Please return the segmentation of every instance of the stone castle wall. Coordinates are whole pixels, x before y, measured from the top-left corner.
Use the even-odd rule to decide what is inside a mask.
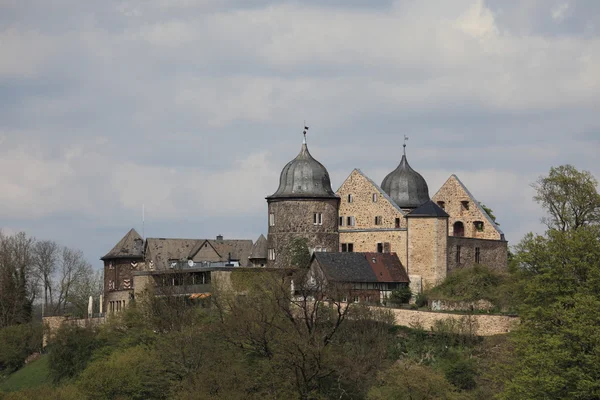
[[[478,239],[459,237],[448,237],[448,272],[460,268],[469,267],[476,264],[476,249],[479,248],[480,259],[479,264],[496,269],[506,269],[507,265],[508,245],[507,241]],[[460,261],[457,256],[458,246],[460,246]]]
[[[441,206],[440,202],[443,202],[443,208],[449,214],[448,235],[453,237],[453,226],[458,221],[462,222],[464,227],[464,236],[474,238],[497,240],[501,240],[501,235],[495,227],[491,225],[487,218],[479,208],[460,183],[455,176],[451,176],[431,199],[436,202]],[[479,230],[475,227],[475,222],[483,222],[483,229]],[[463,200],[466,202],[468,209],[462,205]]]
[[[473,334],[480,336],[489,336],[508,333],[515,329],[520,323],[520,319],[515,317],[496,315],[467,315],[410,310],[398,309],[390,309],[395,318],[395,324],[414,328],[416,327],[428,330],[435,326],[436,321],[454,320],[466,324],[470,324],[473,329]]]
[[[338,215],[339,199],[296,199],[268,200],[268,212],[274,214],[274,226],[269,226],[268,241],[268,249],[275,249],[275,261],[267,260],[267,267],[289,267],[291,263],[290,244],[297,238],[306,238],[310,249],[320,247],[326,251],[333,252],[339,252]],[[321,213],[322,217],[321,224],[314,224],[314,213]]]
[[[408,258],[407,271],[409,275],[419,275],[422,279],[423,289],[428,289],[440,283],[446,278],[447,270],[447,218],[428,218],[414,217],[408,219]]]
[[[385,231],[379,230],[357,231],[340,230],[340,244],[345,243],[353,243],[353,252],[377,252],[377,243],[389,243],[389,252],[393,252],[397,254],[403,266],[407,266],[407,231],[405,230],[395,230]]]

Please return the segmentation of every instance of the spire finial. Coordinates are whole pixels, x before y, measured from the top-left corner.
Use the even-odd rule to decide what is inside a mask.
[[[404,142],[403,147],[404,155],[406,155],[406,142],[407,142],[409,138],[405,135],[404,136]]]
[[[305,120],[304,123],[304,129],[303,133],[304,137],[303,140],[303,144],[304,144],[308,143],[306,141],[306,135],[309,128],[306,124]]]

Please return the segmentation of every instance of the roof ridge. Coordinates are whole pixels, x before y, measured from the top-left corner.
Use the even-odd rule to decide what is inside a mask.
[[[384,198],[390,202],[393,207],[397,209],[403,216],[407,214],[394,202],[394,201],[377,183],[370,178],[358,168],[354,168],[352,172],[348,176],[342,183],[336,192],[337,193],[352,174],[355,171],[365,178],[369,182],[377,189]]]

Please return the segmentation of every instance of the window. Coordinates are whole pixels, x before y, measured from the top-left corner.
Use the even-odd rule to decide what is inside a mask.
[[[313,218],[313,224],[316,225],[322,225],[322,213],[314,213]]]
[[[461,211],[465,210],[469,210],[469,202],[465,200],[463,201],[461,201]]]
[[[269,249],[268,250],[268,259],[271,260],[275,260],[275,249],[271,248]]]
[[[377,193],[373,193],[372,197],[372,201],[375,202],[377,202]]]
[[[355,226],[355,220],[354,216],[348,216],[347,219],[347,226]]]
[[[477,247],[475,249],[475,263],[479,264],[481,262],[481,258],[480,249],[481,248]]]
[[[269,226],[275,226],[275,217],[274,213],[270,213],[269,216]]]
[[[478,232],[483,232],[484,228],[484,224],[483,221],[473,221],[474,229]]]
[[[382,223],[382,216],[375,216],[375,225],[381,225]]]
[[[438,201],[437,204],[440,208],[445,209],[445,202],[443,201]]]
[[[114,269],[114,265],[113,262],[109,262],[108,267],[110,270]]]
[[[458,237],[463,237],[464,235],[464,224],[460,221],[458,221],[454,223],[453,228],[453,236]]]
[[[456,249],[455,262],[458,264],[460,264],[461,260],[461,246],[457,244]]]
[[[395,228],[400,228],[400,218],[395,218]]]
[[[377,243],[377,252],[379,253],[383,253],[383,243]]]
[[[354,302],[358,303],[359,301],[359,297],[358,296],[354,296],[353,299]]]
[[[344,252],[353,252],[353,243],[342,243],[341,246],[341,251]]]
[[[348,203],[352,203],[353,202],[353,198],[352,194],[348,194],[347,200],[348,198]]]
[[[344,221],[344,217],[342,216],[340,216],[339,219],[339,226],[343,226]]]

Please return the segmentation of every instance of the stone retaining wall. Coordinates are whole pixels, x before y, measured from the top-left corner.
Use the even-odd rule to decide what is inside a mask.
[[[473,314],[467,315],[410,310],[398,309],[389,309],[395,315],[395,323],[402,326],[413,327],[419,327],[426,330],[430,330],[438,320],[469,320],[473,327],[475,336],[489,336],[508,333],[513,330],[519,325],[520,321],[519,317],[514,317],[498,315],[483,315]]]
[[[68,324],[75,325],[80,327],[91,326],[95,326],[103,324],[106,322],[106,317],[97,317],[86,319],[71,319],[67,317],[63,316],[51,316],[49,317],[43,317],[43,323],[44,327],[43,340],[42,346],[45,347],[55,332],[59,329],[62,324]]]

